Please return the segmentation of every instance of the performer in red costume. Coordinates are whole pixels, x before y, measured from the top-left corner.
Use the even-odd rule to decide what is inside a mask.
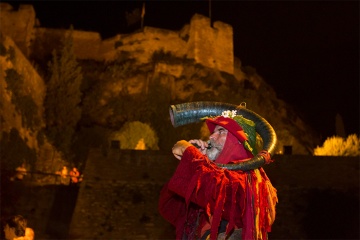
[[[275,206],[278,201],[276,191],[262,167],[247,171],[239,170],[229,170],[219,167],[219,164],[234,164],[251,159],[255,155],[262,155],[267,163],[271,162],[269,154],[265,151],[257,153],[256,144],[256,135],[254,122],[239,115],[234,111],[224,111],[221,116],[206,119],[206,123],[211,133],[209,141],[195,140],[186,141],[182,140],[177,142],[172,149],[172,153],[180,162],[175,172],[168,183],[162,189],[159,202],[159,211],[164,218],[176,227],[176,239],[267,239],[267,233],[271,231],[271,226],[275,219]]]

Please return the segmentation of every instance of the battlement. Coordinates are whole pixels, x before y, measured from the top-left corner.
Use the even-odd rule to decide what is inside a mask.
[[[218,21],[214,23],[214,29],[210,25],[210,19],[199,14],[195,14],[192,18],[190,24],[189,38],[189,43],[188,58],[193,58],[197,63],[201,63],[205,66],[212,68],[214,68],[233,74],[234,70],[233,39],[233,30],[231,25]]]
[[[128,34],[119,34],[111,38],[103,40],[98,32],[93,32],[74,30],[73,33],[75,54],[80,59],[92,59],[102,61],[111,61],[115,59],[119,53],[124,52],[141,64],[151,62],[151,57],[154,52],[162,50],[178,57],[185,57],[193,60],[197,63],[207,67],[217,69],[232,74],[234,73],[233,36],[233,30],[230,25],[222,22],[215,22],[211,28],[210,19],[199,14],[195,14],[191,19],[189,24],[185,25],[180,31],[174,31],[146,26],[141,30]],[[57,47],[61,38],[67,34],[69,30],[43,28],[35,26],[36,20],[35,11],[31,5],[21,5],[16,12],[8,3],[1,3],[1,14],[2,32],[13,39],[27,57],[33,52],[44,56],[51,53],[53,49]]]
[[[18,10],[16,12],[10,4],[0,2],[0,14],[1,32],[9,37],[13,39],[13,40],[21,50],[24,55],[28,56],[29,54],[31,42],[33,38],[35,24],[36,22],[35,11],[32,5],[20,5]]]

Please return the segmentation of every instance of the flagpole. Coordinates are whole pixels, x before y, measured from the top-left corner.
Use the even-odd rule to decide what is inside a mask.
[[[145,8],[145,2],[143,2],[141,16],[141,29],[143,29],[144,22]]]
[[[211,0],[209,0],[209,13],[210,25],[211,23]]]

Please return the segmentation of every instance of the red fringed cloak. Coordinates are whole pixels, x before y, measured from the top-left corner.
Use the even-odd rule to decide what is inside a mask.
[[[244,142],[247,138],[238,124],[232,124],[232,119],[220,117],[215,121],[207,122],[210,130],[213,131],[211,123],[221,125],[232,131],[228,133],[224,148],[215,162],[211,161],[196,148],[191,145],[186,149],[176,170],[169,182],[164,186],[161,192],[159,202],[159,212],[164,218],[176,227],[176,239],[200,239],[206,230],[210,230],[210,239],[217,239],[219,227],[221,220],[227,220],[226,234],[230,234],[235,229],[242,228],[242,239],[251,240],[267,240],[267,232],[271,232],[271,226],[275,218],[275,206],[278,200],[276,190],[272,185],[265,172],[262,168],[244,172],[240,170],[236,171],[219,168],[215,163],[223,163],[228,164],[246,160],[253,157],[252,153],[246,150],[243,144],[239,144],[239,141]]]
[[[197,148],[190,146],[186,150],[173,176],[170,180],[163,188],[160,195],[159,206],[159,211],[164,218],[176,227],[176,239],[183,239],[183,235],[188,239],[200,239],[203,228],[211,222],[211,230],[210,239],[216,239],[218,233],[218,229],[221,219],[229,221],[226,232],[229,233],[235,228],[243,228],[242,235],[242,239],[267,239],[267,232],[271,232],[271,225],[275,217],[275,205],[277,201],[276,191],[271,184],[263,169],[254,170],[246,172],[240,171],[231,171],[224,169],[218,167],[199,152]]]

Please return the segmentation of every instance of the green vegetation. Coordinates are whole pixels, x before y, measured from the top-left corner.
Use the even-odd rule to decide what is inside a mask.
[[[158,143],[158,138],[155,131],[147,124],[139,121],[135,121],[133,122],[129,122],[125,123],[123,127],[118,132],[114,134],[114,139],[120,140],[121,149],[135,149],[138,144],[143,142],[145,149],[155,150],[159,150]]]
[[[152,55],[151,59],[153,64],[155,64],[159,62],[163,62],[169,64],[183,64],[189,62],[193,62],[193,60],[188,59],[187,60],[185,56],[182,58],[174,56],[171,52],[167,51],[165,51],[162,49],[158,51],[155,51]]]
[[[123,42],[120,40],[118,41],[116,41],[114,45],[114,47],[115,49],[119,47],[123,46]]]
[[[79,66],[73,51],[73,47],[72,30],[69,35],[65,37],[62,48],[58,54],[56,50],[53,51],[52,58],[48,65],[49,67],[50,77],[47,83],[47,90],[45,102],[46,135],[56,148],[65,154],[69,153],[70,146],[73,140],[76,127],[81,116],[81,109],[79,105],[81,100],[81,93],[80,88],[83,76],[81,71],[81,67]]]
[[[7,52],[7,50],[5,46],[1,43],[0,44],[0,56],[6,56]]]
[[[16,128],[12,128],[9,133],[6,132],[2,132],[2,136],[0,138],[0,143],[1,149],[6,149],[6,151],[0,151],[1,169],[12,170],[19,166],[23,163],[29,164],[31,169],[29,170],[35,170],[36,155],[36,151],[28,147],[26,143],[26,138],[24,141]]]
[[[24,92],[24,77],[15,70],[11,68],[5,71],[6,75],[5,79],[7,83],[7,89],[12,92],[11,101],[14,105],[16,109],[22,116],[23,126],[34,130],[39,126],[40,122],[38,115],[38,108],[32,97]]]
[[[350,134],[346,139],[338,136],[334,136],[327,138],[323,144],[323,146],[315,148],[314,151],[314,155],[321,156],[360,156],[360,141],[357,135],[355,134]]]
[[[7,60],[11,61],[14,65],[15,61],[15,54],[16,56],[15,51],[15,50],[12,46],[10,47],[9,48],[7,52],[8,55]]]

